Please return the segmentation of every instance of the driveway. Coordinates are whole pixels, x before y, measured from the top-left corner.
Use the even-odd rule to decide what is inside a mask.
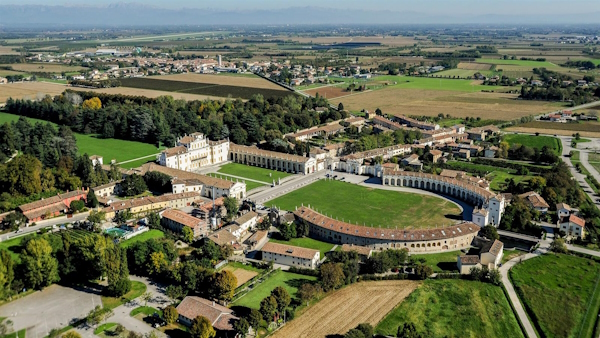
[[[92,292],[94,290],[79,290],[58,285],[53,285],[43,290],[36,292],[30,295],[12,302],[0,307],[0,317],[6,317],[14,322],[13,327],[16,331],[26,328],[28,337],[33,338],[41,338],[46,336],[52,329],[65,327],[71,323],[71,321],[85,317],[96,305],[101,305],[101,299],[99,295]]]

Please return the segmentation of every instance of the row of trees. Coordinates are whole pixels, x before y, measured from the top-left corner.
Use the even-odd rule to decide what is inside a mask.
[[[239,100],[231,100],[219,101],[215,100],[195,101],[175,100],[169,96],[160,97],[155,99],[118,95],[66,91],[63,95],[52,97],[48,96],[38,101],[7,99],[6,109],[9,113],[46,120],[71,127],[74,131],[87,134],[92,133],[99,134],[106,138],[120,138],[156,144],[161,143],[171,147],[178,136],[199,131],[214,140],[229,138],[236,143],[241,144],[257,143],[264,140],[266,131],[275,130],[283,134],[310,127],[330,121],[338,116],[322,115],[312,109],[318,106],[328,106],[327,100],[322,97],[310,98],[292,95],[284,97],[264,99],[261,95],[256,95],[246,102]],[[85,104],[91,99],[98,100],[101,104]]]

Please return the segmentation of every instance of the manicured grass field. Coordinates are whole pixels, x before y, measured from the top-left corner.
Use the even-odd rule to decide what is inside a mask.
[[[5,335],[4,338],[26,338],[26,329],[22,329],[16,332],[13,332]]]
[[[387,228],[423,228],[453,224],[458,219],[462,219],[460,209],[453,203],[445,199],[416,193],[410,193],[368,188],[348,183],[337,181],[320,180],[309,185],[268,202],[268,206],[276,206],[285,210],[294,210],[302,205],[311,207],[319,212],[335,218],[360,225]]]
[[[433,73],[434,76],[450,76],[450,77],[454,76],[462,78],[470,77],[474,75],[476,73],[482,71],[466,69],[461,69],[455,68],[457,69],[450,69],[439,72]]]
[[[562,151],[562,146],[560,140],[556,138],[549,136],[540,136],[517,134],[506,134],[502,139],[507,142],[512,146],[514,144],[519,144],[530,147],[537,148],[541,150],[543,146],[547,146],[552,149],[553,149],[556,154],[560,155]]]
[[[139,235],[133,237],[120,243],[121,248],[122,247],[127,248],[135,244],[133,243],[146,241],[150,239],[159,239],[164,237],[165,236],[163,232],[159,230],[156,229],[152,229]]]
[[[516,183],[525,182],[532,178],[532,176],[526,175],[517,175],[515,169],[504,168],[467,162],[457,161],[447,162],[451,168],[457,170],[461,170],[473,173],[477,171],[481,171],[485,172],[486,177],[490,182],[490,188],[495,191],[503,191],[508,184],[507,180],[514,179]],[[530,166],[530,169],[535,168],[534,166]]]
[[[261,300],[270,295],[271,291],[278,286],[282,286],[289,292],[292,297],[295,297],[298,288],[303,284],[309,282],[313,282],[318,279],[315,277],[280,271],[275,271],[268,277],[266,281],[257,286],[251,291],[233,303],[233,305],[240,306],[244,306],[250,308],[259,309]]]
[[[156,154],[161,150],[154,145],[138,142],[116,139],[102,139],[90,134],[87,135],[83,134],[75,133],[78,148],[80,154],[97,155],[103,156],[105,164],[109,164],[111,159],[116,159],[118,162]],[[4,113],[0,113],[0,123],[15,121],[19,119],[18,115]],[[43,123],[50,123],[42,120],[27,118],[32,123],[40,122]]]
[[[325,257],[325,253],[330,251],[334,246],[334,244],[323,242],[310,238],[305,237],[303,238],[293,238],[288,241],[279,240],[275,239],[270,239],[271,242],[306,248],[312,249],[320,251],[320,259],[323,259]]]
[[[137,168],[149,162],[155,162],[157,157],[153,155],[151,156],[125,163],[120,163],[119,166],[123,168],[128,169]]]
[[[514,179],[515,183],[525,182],[531,180],[532,176],[515,175],[504,171],[497,170],[492,172],[487,179],[491,179],[490,184],[490,188],[495,191],[503,191],[508,184],[507,180]]]
[[[268,169],[236,163],[230,163],[221,167],[218,171],[219,173],[242,177],[259,181],[264,182],[271,185],[274,179],[276,183],[279,178],[283,179],[284,178],[292,175],[293,174]]]
[[[453,91],[478,92],[484,89],[489,91],[491,87],[476,84],[472,84],[472,80],[447,79],[441,78],[419,77],[395,76],[387,75],[389,76],[383,76],[377,77],[378,82],[384,80],[397,82],[396,85],[387,86],[386,88],[393,87],[408,89],[444,90]]]
[[[98,335],[99,334],[107,330],[109,330],[118,325],[117,323],[104,323],[99,326],[94,330],[94,334]]]
[[[220,173],[209,173],[208,176],[219,178],[236,181],[242,181],[242,179]],[[246,186],[246,191],[250,191],[251,190],[259,187],[266,186],[266,184],[263,184],[256,182],[248,180],[245,180]]]
[[[524,337],[522,332],[510,306],[501,288],[490,284],[472,281],[446,279],[448,280],[427,280],[416,290],[412,293],[396,308],[389,313],[375,328],[375,334],[395,336],[399,326],[406,322],[412,322],[425,337]]]
[[[546,61],[542,62],[543,61],[520,60],[514,60],[492,59],[481,58],[476,60],[477,63],[483,63],[499,65],[510,65],[523,66],[535,68],[539,68],[543,67],[547,68],[558,67],[551,63]]]
[[[134,309],[130,312],[130,316],[134,317],[135,316],[139,314],[143,314],[146,316],[151,316],[155,314],[155,313],[161,315],[162,313],[161,311],[152,307],[148,306],[141,306]]]
[[[540,336],[551,337],[592,337],[597,316],[600,309],[600,264],[588,259],[574,256],[564,255],[547,254],[520,263],[511,269],[510,276],[522,302]]]
[[[103,296],[101,297],[102,303],[104,308],[113,309],[136,298],[140,296],[145,292],[147,288],[145,284],[141,282],[137,281],[131,281],[131,290],[126,294],[120,298]]]
[[[416,260],[421,259],[426,259],[425,265],[431,266],[434,272],[447,272],[458,271],[457,264],[457,256],[462,254],[461,250],[441,253],[431,254],[411,255],[410,257]]]
[[[591,140],[589,139],[581,138],[577,140],[578,139],[573,138],[572,141],[576,143],[584,143],[591,142]]]
[[[15,262],[20,262],[19,255],[21,252],[23,248],[22,249],[21,244],[22,240],[27,236],[21,236],[19,237],[7,240],[0,242],[0,249],[4,249],[8,251],[8,252]]]

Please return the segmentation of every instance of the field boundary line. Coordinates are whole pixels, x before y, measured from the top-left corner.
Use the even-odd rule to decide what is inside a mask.
[[[161,153],[155,153],[157,154],[153,154],[137,158],[123,161],[122,162],[118,162],[115,164],[123,164],[139,160],[151,157],[155,157]]]
[[[598,288],[598,285],[600,281],[600,274],[598,274],[595,285],[594,290],[592,293],[592,297],[590,297],[586,311],[585,316],[584,314],[583,320],[579,328],[578,338],[582,336],[581,335],[584,325],[585,325],[587,316],[592,305],[594,299],[594,295],[596,295],[596,292]],[[595,324],[598,319],[593,323]]]

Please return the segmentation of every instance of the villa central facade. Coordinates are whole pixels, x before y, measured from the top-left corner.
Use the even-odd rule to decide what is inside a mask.
[[[178,138],[177,142],[177,146],[163,151],[158,157],[158,161],[160,165],[185,171],[191,171],[196,170],[204,166],[218,164],[227,161],[230,143],[228,140],[212,141],[207,138],[203,133],[195,133]]]

